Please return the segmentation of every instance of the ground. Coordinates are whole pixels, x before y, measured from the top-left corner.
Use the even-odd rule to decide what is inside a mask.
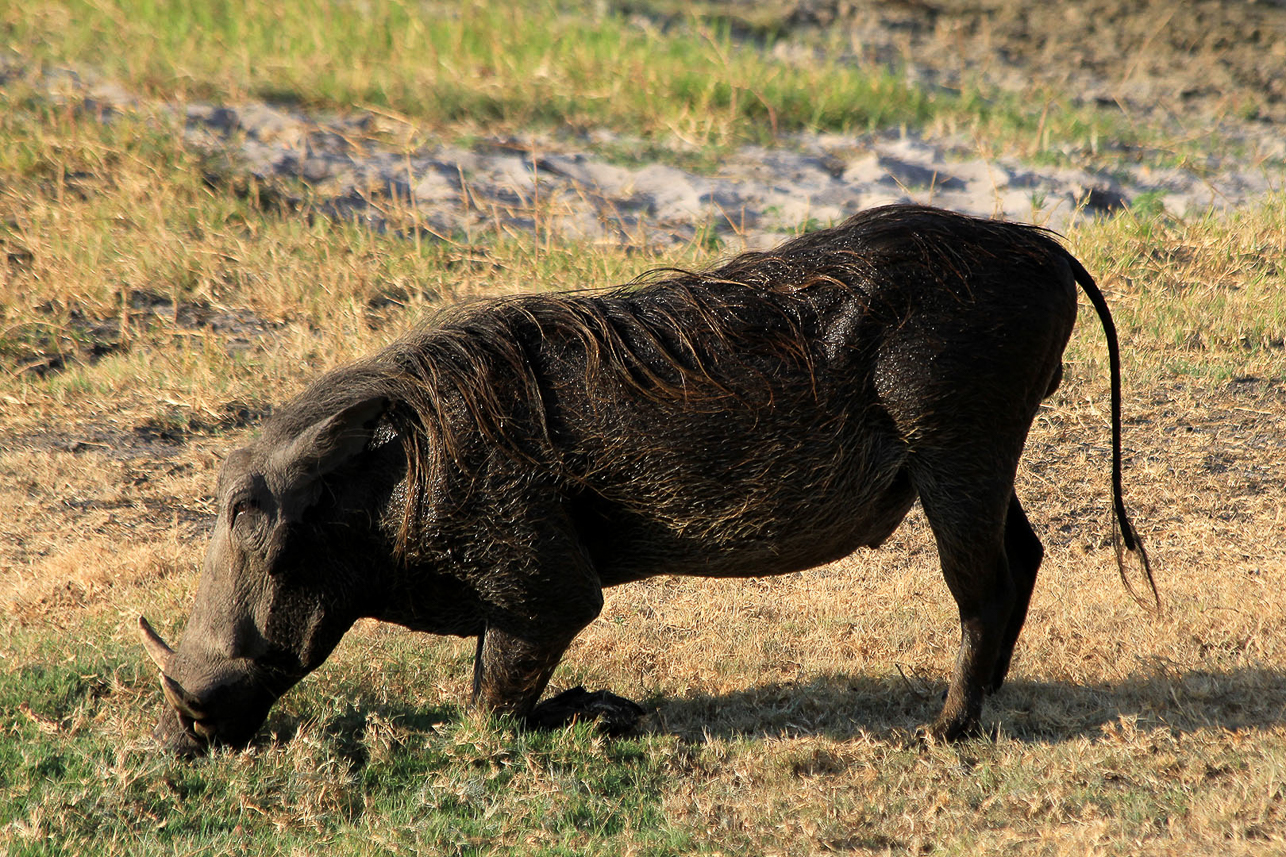
[[[1286,508],[1286,212],[1280,194],[1286,148],[1286,6],[1276,2],[707,2],[693,20],[684,3],[612,2],[646,33],[720,32],[747,49],[805,64],[820,52],[898,71],[932,91],[978,93],[980,113],[1018,100],[1077,105],[1140,135],[1046,141],[1042,115],[1004,139],[973,139],[968,123],[796,132],[704,150],[619,129],[546,127],[527,135],[478,133],[398,148],[387,110],[327,109],[240,93],[189,98],[107,78],[84,66],[4,58],[0,215],[0,850],[268,853],[296,850],[595,853],[1270,853],[1286,844]],[[624,693],[648,709],[640,737],[610,742],[585,730],[532,738],[463,715],[472,646],[361,622],[326,666],[283,700],[253,752],[188,766],[156,757],[147,738],[161,695],[132,630],[145,611],[169,638],[182,630],[212,518],[218,462],[317,371],[372,350],[444,304],[481,295],[623,282],[655,264],[704,264],[887,197],[1049,218],[1104,288],[1121,332],[1125,366],[1126,499],[1156,569],[1161,611],[1136,605],[1117,579],[1109,515],[1106,363],[1099,326],[1086,306],[1068,354],[1066,380],[1036,418],[1017,485],[1047,555],[1009,685],[986,704],[987,737],[954,747],[924,745],[914,730],[936,712],[959,632],[929,532],[917,510],[884,548],[798,575],[738,582],[658,579],[611,590],[602,617],[576,641],[553,685]]]

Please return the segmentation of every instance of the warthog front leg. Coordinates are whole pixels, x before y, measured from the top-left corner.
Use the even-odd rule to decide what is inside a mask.
[[[524,718],[530,715],[557,665],[575,633],[535,641],[521,638],[495,627],[488,627],[480,637],[474,668],[473,705],[498,713]]]
[[[473,704],[495,712],[520,717],[529,726],[546,729],[558,728],[582,720],[595,720],[608,735],[618,735],[631,731],[645,712],[642,707],[630,700],[602,690],[591,693],[578,686],[536,704],[569,641],[562,643],[553,642],[533,643],[490,627],[481,637],[475,665]]]
[[[554,728],[580,720],[597,720],[610,735],[629,731],[644,712],[636,703],[604,691],[591,693],[578,686],[537,704],[554,670],[574,637],[599,614],[602,604],[601,585],[588,558],[573,536],[545,531],[542,555],[559,569],[556,573],[532,575],[523,581],[525,585],[507,593],[507,602],[498,605],[500,614],[510,616],[507,627],[490,621],[479,639],[475,663],[472,705],[522,719],[528,726]]]

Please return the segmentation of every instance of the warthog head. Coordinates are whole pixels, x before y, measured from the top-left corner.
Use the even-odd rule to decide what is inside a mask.
[[[276,699],[324,660],[365,607],[363,591],[345,558],[368,547],[374,529],[369,512],[379,474],[390,470],[380,450],[369,450],[373,429],[386,404],[379,397],[353,404],[311,421],[307,413],[284,414],[269,423],[262,438],[228,456],[221,470],[217,490],[218,512],[191,616],[178,646],[172,649],[142,616],[139,621],[144,647],[159,669],[167,705],[154,734],[170,749],[189,756],[215,744],[245,746],[261,726]],[[358,467],[368,479],[328,477],[349,476]],[[365,568],[364,583],[370,583],[371,569]]]

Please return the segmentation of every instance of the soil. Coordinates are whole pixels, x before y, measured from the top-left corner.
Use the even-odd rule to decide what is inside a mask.
[[[1083,102],[1116,106],[1132,116],[1160,123],[1222,124],[1255,136],[1286,120],[1286,2],[1271,0],[1083,0],[1067,3],[1033,3],[1022,0],[801,0],[789,20],[796,26],[852,27],[859,50],[872,59],[903,65],[916,77],[946,86],[958,86],[975,78],[1002,89],[1022,92],[1034,79],[1078,96]]]

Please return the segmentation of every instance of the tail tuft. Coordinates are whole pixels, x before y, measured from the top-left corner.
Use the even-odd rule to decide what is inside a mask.
[[[1114,323],[1105,299],[1091,275],[1069,252],[1067,258],[1074,276],[1093,306],[1103,327],[1108,347],[1111,400],[1112,461],[1112,485],[1114,513],[1113,536],[1119,573],[1126,589],[1133,599],[1142,606],[1160,612],[1161,602],[1147,553],[1127,514],[1123,498],[1121,426],[1121,377],[1119,344]],[[1130,582],[1126,572],[1124,554],[1125,550],[1136,554],[1152,595],[1152,604],[1140,596]]]

